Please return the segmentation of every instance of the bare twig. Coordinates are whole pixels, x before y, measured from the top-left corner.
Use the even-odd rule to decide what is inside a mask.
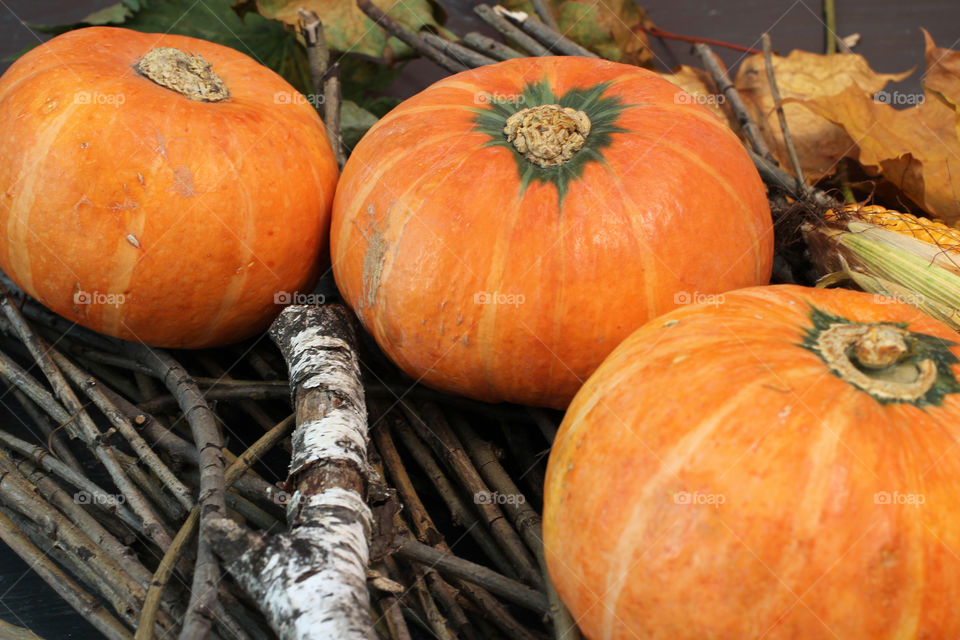
[[[502,495],[507,497],[503,504],[514,525],[537,560],[546,590],[554,632],[554,637],[558,639],[576,640],[580,637],[575,622],[555,591],[547,569],[544,555],[542,527],[540,515],[531,507],[510,476],[500,463],[489,442],[481,439],[465,420],[453,413],[451,423],[468,452],[469,456],[489,487],[494,490],[494,495]]]
[[[454,522],[462,526],[480,547],[486,555],[501,572],[510,577],[518,577],[518,573],[510,562],[504,555],[500,547],[472,509],[466,505],[431,455],[429,448],[419,439],[406,422],[398,421],[393,424],[397,435],[431,482],[450,511]]]
[[[469,32],[462,37],[460,42],[474,50],[486,55],[497,60],[505,60],[524,57],[525,55],[508,46],[476,32]]]
[[[48,417],[41,412],[35,403],[18,388],[12,388],[12,394],[28,416],[52,445],[52,450],[56,457],[75,471],[82,472],[80,464],[69,447],[63,440],[59,433],[55,433],[55,429]]]
[[[767,79],[770,89],[772,98],[775,105],[786,148],[796,177],[801,188],[805,192],[809,191],[809,187],[806,183],[801,165],[787,123],[782,103],[781,95],[779,91],[774,72],[769,34],[763,33],[762,38]]]
[[[534,38],[552,52],[562,55],[600,58],[597,55],[559,33],[556,27],[534,19],[524,12],[511,12],[498,5],[493,10]]]
[[[341,98],[340,93],[339,68],[337,64],[330,66],[330,56],[324,33],[323,25],[315,12],[300,9],[298,13],[301,19],[301,31],[306,44],[314,94],[323,97],[323,107],[322,114],[328,139],[332,147],[339,166],[343,167],[345,160],[339,117]]]
[[[220,575],[219,564],[204,535],[214,521],[226,516],[224,471],[223,438],[214,416],[198,387],[184,368],[167,353],[138,344],[129,343],[128,350],[130,356],[151,368],[172,394],[176,396],[190,426],[199,455],[201,480],[198,504],[200,511],[200,533],[196,564],[192,581],[191,596],[180,637],[184,640],[202,637],[208,633],[213,620]]]
[[[555,31],[559,31],[558,25],[552,13],[549,8],[543,0],[530,0],[538,16],[543,23]]]
[[[714,53],[708,45],[700,43],[693,47],[717,86],[718,90],[722,93],[733,111],[738,122],[755,152],[772,164],[777,165],[757,126],[753,121],[745,104]]]
[[[405,468],[388,429],[387,422],[394,416],[383,416],[374,422],[373,435],[382,460],[404,506],[405,512],[414,525],[418,539],[425,543],[433,545],[442,551],[451,551],[432,521],[429,514],[421,501]],[[510,637],[519,640],[529,638],[529,634],[498,601],[485,590],[460,578],[454,577],[453,584],[479,606],[484,613],[488,617]]]
[[[453,59],[459,62],[468,68],[474,68],[496,63],[496,60],[480,53],[474,51],[457,43],[451,42],[437,35],[428,32],[424,32],[420,35],[426,43],[445,53]]]
[[[379,8],[370,0],[356,0],[357,6],[372,20],[389,33],[399,39],[419,53],[450,72],[455,73],[466,70],[465,66],[425,42],[414,33],[399,23]]]
[[[0,305],[21,341],[27,348],[54,390],[67,415],[53,418],[69,423],[66,428],[81,439],[105,467],[116,486],[125,496],[127,503],[143,522],[143,531],[163,549],[170,540],[159,521],[139,491],[123,471],[113,454],[113,448],[105,443],[102,435],[53,361],[46,347],[28,325],[17,307],[12,304],[9,292],[0,284]],[[22,388],[26,393],[43,406],[30,392],[29,388]]]
[[[139,619],[137,639],[148,638],[149,634],[146,630],[152,627],[153,620],[157,613],[162,593],[184,548],[192,537],[199,521],[199,509],[194,507],[163,556],[152,578]],[[241,477],[257,459],[272,448],[279,440],[287,436],[294,423],[292,415],[263,435],[245,452],[235,460],[225,472],[224,479],[225,486],[229,487]]]
[[[519,28],[512,24],[487,4],[478,4],[474,9],[475,13],[486,23],[533,56],[547,56],[551,55],[549,50]]]
[[[499,506],[488,499],[491,493],[464,450],[459,440],[447,424],[443,415],[436,406],[428,403],[422,406],[422,418],[408,403],[401,401],[400,406],[417,432],[454,473],[465,489],[472,496],[477,509],[522,578],[527,583],[538,588],[542,586],[542,578],[534,560],[525,548],[524,544],[505,518]]]
[[[126,627],[109,613],[97,599],[89,594],[78,584],[62,571],[33,544],[26,535],[19,531],[14,523],[5,515],[0,512],[0,539],[21,558],[59,595],[67,602],[85,619],[109,640],[125,640],[132,637]]]
[[[420,562],[432,567],[443,573],[455,576],[477,584],[509,601],[541,614],[549,613],[549,603],[544,595],[522,584],[512,580],[487,568],[421,543],[411,538],[399,539],[398,554],[402,557]]]

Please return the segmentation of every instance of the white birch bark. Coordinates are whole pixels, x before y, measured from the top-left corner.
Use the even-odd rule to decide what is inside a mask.
[[[272,536],[252,532],[229,519],[218,520],[212,533],[212,544],[237,582],[256,600],[280,639],[299,640],[328,638],[368,640],[376,637],[370,616],[366,576],[372,515],[364,499],[368,469],[366,458],[367,417],[349,312],[338,306],[318,307],[288,306],[269,331],[282,350],[289,367],[291,387],[298,425],[293,435],[293,452],[287,485],[295,490],[286,506],[289,532]]]

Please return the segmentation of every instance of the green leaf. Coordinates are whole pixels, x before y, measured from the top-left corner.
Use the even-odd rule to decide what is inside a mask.
[[[392,61],[397,58],[409,57],[413,52],[408,46],[394,37],[390,37],[361,11],[352,0],[255,0],[261,15],[295,26],[299,23],[298,10],[314,11],[323,23],[325,36],[328,46],[335,51],[363,54]],[[399,2],[392,0],[374,0],[375,4],[404,26],[415,32],[426,26],[438,29],[443,17],[442,10],[435,0],[406,0]]]
[[[234,48],[277,72],[301,92],[310,93],[309,68],[304,48],[284,25],[256,14],[248,14],[242,19],[233,11],[230,0],[124,0],[119,3],[89,16],[83,22],[72,25],[41,27],[37,29],[50,33],[61,33],[76,28],[104,24],[119,24],[126,28],[153,33],[169,33],[199,38]]]
[[[349,100],[344,100],[341,105],[340,115],[341,133],[343,141],[348,151],[352,150],[363,136],[378,120],[377,116]]]

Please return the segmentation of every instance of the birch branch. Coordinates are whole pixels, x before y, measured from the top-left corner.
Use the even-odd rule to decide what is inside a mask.
[[[324,307],[288,306],[269,330],[288,364],[297,427],[293,435],[293,452],[287,484],[294,491],[287,507],[288,532],[272,536],[254,532],[228,519],[217,520],[207,536],[235,580],[258,604],[281,639],[334,638],[345,640],[371,640],[376,637],[372,622],[366,580],[372,515],[363,498],[369,474],[366,453],[366,412],[351,318],[346,308],[334,305]]]

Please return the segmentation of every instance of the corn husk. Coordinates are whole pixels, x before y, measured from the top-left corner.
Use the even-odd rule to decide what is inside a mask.
[[[843,281],[851,281],[865,291],[913,305],[960,332],[960,254],[949,248],[874,224],[850,218],[833,225],[804,225],[803,231],[811,250],[811,258],[822,275],[817,286],[827,286]]]

